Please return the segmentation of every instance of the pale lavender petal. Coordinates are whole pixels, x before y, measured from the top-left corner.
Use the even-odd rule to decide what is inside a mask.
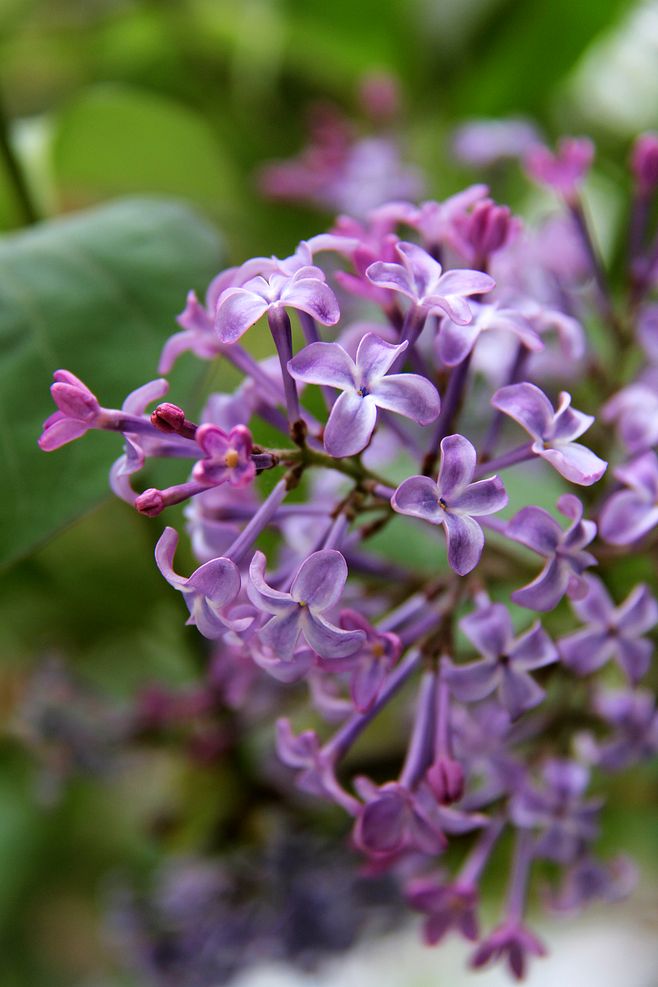
[[[364,807],[357,821],[354,833],[354,841],[356,845],[367,852],[378,854],[391,854],[401,848],[408,814],[408,810],[402,799],[396,793],[384,793]]]
[[[304,604],[321,612],[328,609],[338,602],[342,593],[348,574],[347,566],[344,558],[340,552],[330,549],[326,549],[311,554],[300,566],[291,585],[290,595],[295,602]]]
[[[275,614],[284,614],[296,607],[290,595],[271,588],[265,580],[264,575],[267,561],[265,556],[261,551],[256,551],[251,562],[249,572],[249,581],[247,585],[247,591],[250,599],[259,609]]]
[[[425,249],[414,243],[402,240],[396,247],[397,252],[402,256],[404,265],[412,278],[416,297],[420,299],[433,292],[435,288],[440,281],[442,272],[442,267]]]
[[[479,271],[467,269],[452,269],[442,275],[437,285],[435,293],[453,297],[462,296],[480,295],[491,291],[495,286],[496,282],[491,276]]]
[[[600,534],[603,539],[611,544],[620,545],[626,545],[638,540],[658,524],[658,506],[648,501],[642,496],[631,490],[627,490],[613,494],[603,507],[600,517],[599,526]]]
[[[143,385],[130,393],[126,398],[122,405],[122,410],[129,414],[140,416],[144,414],[148,405],[160,400],[167,392],[169,388],[168,382],[164,378],[160,378],[151,381]]]
[[[533,447],[533,451],[546,460],[563,476],[568,480],[579,485],[588,486],[598,481],[605,472],[608,464],[586,447],[578,443],[571,442],[562,446],[550,447],[542,449]]]
[[[510,653],[510,658],[514,669],[526,672],[534,670],[556,662],[559,657],[557,649],[538,621],[532,628],[518,639]]]
[[[312,730],[303,731],[299,734],[294,735],[289,719],[281,718],[276,721],[276,748],[278,756],[286,765],[296,768],[308,767],[314,763],[317,756],[319,745],[316,733]]]
[[[351,681],[351,697],[358,712],[366,712],[375,700],[386,677],[386,667],[384,661],[367,661],[359,664],[355,671]]]
[[[512,643],[513,631],[511,619],[507,608],[502,604],[493,603],[477,609],[463,618],[460,622],[460,627],[471,642],[483,656],[493,659],[508,653]]]
[[[481,333],[481,327],[475,322],[468,325],[458,324],[446,318],[441,324],[437,338],[436,348],[440,361],[447,366],[455,366],[462,362],[471,351]]]
[[[499,677],[499,669],[496,661],[486,659],[465,665],[455,665],[448,661],[444,662],[442,666],[442,676],[448,684],[454,696],[461,702],[479,701],[492,693],[498,685]]]
[[[658,500],[658,458],[655,452],[651,451],[615,468],[615,476],[627,485],[639,493],[644,493],[649,500]]]
[[[451,501],[450,507],[453,511],[474,516],[487,515],[500,510],[508,504],[508,496],[504,486],[499,477],[495,476],[488,479],[478,481],[469,485],[464,491]]]
[[[365,272],[368,280],[380,287],[400,292],[415,301],[418,299],[413,282],[408,272],[400,264],[382,262],[378,261],[370,265]]]
[[[353,654],[359,650],[365,641],[365,634],[361,631],[349,631],[338,628],[328,622],[316,611],[311,611],[308,607],[301,610],[302,615],[301,624],[304,636],[308,644],[317,654],[326,659],[343,658]]]
[[[263,316],[269,307],[268,302],[261,296],[251,291],[238,287],[227,289],[220,298],[215,321],[215,327],[221,343],[226,344],[234,343],[255,323]]]
[[[547,563],[537,577],[528,585],[512,593],[511,598],[514,602],[533,610],[544,612],[552,610],[564,595],[568,588],[572,573],[568,565],[553,557]]]
[[[391,499],[391,504],[395,511],[404,514],[421,518],[435,524],[443,523],[445,513],[439,504],[439,492],[436,483],[427,476],[413,476],[405,480],[397,489]]]
[[[375,333],[369,332],[362,337],[359,343],[356,354],[356,364],[361,374],[361,383],[365,384],[370,390],[377,380],[386,374],[400,353],[404,352],[408,346],[408,340],[396,345],[385,341]]]
[[[39,448],[43,451],[53,451],[85,434],[88,430],[88,424],[65,417],[56,417],[59,413],[55,413],[44,424],[44,431],[38,441]]]
[[[324,449],[333,457],[340,458],[357,454],[367,446],[375,426],[377,417],[377,407],[372,396],[363,397],[353,391],[344,391],[334,403],[324,433]]]
[[[288,362],[288,370],[295,379],[314,384],[327,385],[343,390],[354,388],[356,384],[356,365],[343,347],[336,343],[316,342],[307,346]]]
[[[578,438],[592,425],[595,420],[594,416],[585,414],[570,407],[571,397],[568,392],[560,392],[558,404],[551,433],[551,441],[570,442]]]
[[[209,561],[201,566],[191,575],[187,581],[186,589],[191,590],[208,599],[216,607],[223,608],[233,601],[240,591],[241,583],[239,572],[236,565],[228,558],[221,557]]]
[[[654,650],[654,642],[643,638],[635,640],[628,638],[618,638],[617,645],[619,661],[631,683],[635,685],[644,677],[649,669]]]
[[[301,680],[313,665],[316,659],[312,651],[305,649],[296,652],[289,658],[283,659],[278,656],[254,647],[251,654],[254,663],[278,681],[288,684],[292,684]]]
[[[537,387],[530,383],[524,382],[503,387],[496,391],[491,400],[492,405],[497,409],[513,418],[518,423],[532,436],[537,439],[543,439],[550,430],[554,416],[553,407],[544,393]]]
[[[340,309],[336,298],[332,290],[326,283],[315,278],[307,278],[294,281],[282,292],[281,302],[287,306],[302,310],[312,316],[323,325],[332,326],[336,324],[340,317]]]
[[[463,489],[471,480],[475,467],[477,455],[475,449],[468,439],[458,434],[454,434],[441,439],[441,459],[437,483],[441,496],[450,502],[450,498],[461,493]]]
[[[517,541],[541,555],[550,556],[554,553],[560,542],[563,532],[556,520],[544,509],[534,506],[528,506],[520,510],[508,523],[506,527],[506,534],[511,538]]]
[[[535,681],[531,676],[523,672],[517,672],[509,668],[503,668],[500,689],[500,694],[502,703],[508,711],[512,720],[516,719],[524,712],[538,705],[543,699],[546,693]]]
[[[179,538],[177,530],[167,526],[159,539],[155,548],[155,561],[160,571],[166,580],[171,585],[177,589],[182,589],[187,583],[187,579],[178,575],[173,568],[173,562]]]
[[[292,658],[301,630],[301,617],[303,610],[296,606],[288,606],[287,610],[272,617],[259,632],[259,639],[263,645],[271,649],[274,654],[281,659],[286,660]]]
[[[411,419],[421,425],[426,425],[437,419],[440,409],[440,397],[434,385],[426,378],[416,374],[406,373],[383,377],[372,386],[369,392],[379,408],[397,413]]]
[[[466,325],[472,322],[472,310],[466,299],[458,295],[444,295],[432,294],[424,299],[422,303],[425,310],[429,313],[444,313],[455,323],[459,325]]]
[[[444,520],[448,551],[448,561],[451,567],[460,575],[465,575],[477,566],[481,556],[484,545],[484,535],[478,523],[467,515],[454,515],[446,512]]]
[[[614,621],[614,604],[603,582],[595,576],[587,575],[586,579],[588,590],[587,595],[581,600],[574,602],[573,607],[574,611],[582,621],[605,627]]]
[[[610,637],[606,631],[589,629],[585,628],[559,640],[559,648],[564,664],[577,674],[581,676],[588,675],[597,670],[607,663],[613,655],[615,650],[614,640]]]
[[[645,584],[641,584],[636,587],[625,601],[618,607],[616,624],[618,629],[627,636],[634,637],[644,633],[653,628],[658,621],[658,603]]]

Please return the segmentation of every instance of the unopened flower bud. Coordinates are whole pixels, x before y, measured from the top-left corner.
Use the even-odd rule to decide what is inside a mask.
[[[460,800],[464,791],[464,774],[461,764],[454,759],[447,756],[440,756],[428,770],[426,778],[439,803],[444,804],[449,804]]]

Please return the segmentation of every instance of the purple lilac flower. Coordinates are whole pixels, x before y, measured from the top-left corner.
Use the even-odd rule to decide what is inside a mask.
[[[215,325],[220,341],[224,344],[234,343],[267,312],[288,308],[298,309],[310,315],[322,324],[330,326],[336,324],[340,315],[338,304],[333,292],[326,283],[324,273],[317,267],[307,266],[297,269],[293,274],[287,274],[282,271],[271,273],[268,278],[259,275],[247,281],[240,287],[232,287],[225,290],[218,300]]]
[[[329,549],[313,553],[299,565],[291,584],[290,593],[270,588],[264,577],[266,558],[261,551],[256,552],[250,565],[248,591],[251,600],[257,608],[272,616],[258,633],[261,643],[270,648],[282,659],[292,659],[300,634],[317,654],[324,658],[343,658],[355,652],[364,643],[365,635],[361,630],[350,631],[341,629],[331,623],[322,615],[338,603],[347,578],[347,566],[340,552]]]
[[[446,318],[442,319],[436,341],[436,351],[440,360],[444,365],[452,367],[462,362],[473,349],[481,334],[488,331],[511,333],[528,351],[537,351],[543,349],[544,344],[523,314],[515,309],[500,307],[498,303],[483,305],[471,302],[472,321],[467,325],[463,325]]]
[[[654,643],[643,636],[658,623],[658,603],[645,584],[636,586],[623,603],[616,607],[603,583],[593,576],[586,576],[588,592],[582,599],[572,601],[572,606],[576,614],[587,626],[559,640],[559,649],[563,660],[567,666],[579,675],[586,675],[598,670],[613,657],[619,663],[632,684],[636,684],[647,672],[654,649]]]
[[[513,217],[509,208],[498,204],[490,199],[485,199],[475,204],[471,212],[464,216],[458,218],[457,224],[461,229],[461,239],[468,250],[467,257],[470,263],[479,268],[486,268],[491,256],[505,246],[514,235],[518,228],[518,223]]]
[[[528,672],[558,661],[558,652],[538,621],[523,635],[515,639],[508,609],[503,604],[487,603],[462,619],[459,624],[464,633],[483,656],[483,660],[456,667],[449,659],[444,659],[442,674],[458,700],[468,702],[480,700],[498,689],[498,697],[513,720],[542,701],[545,693]]]
[[[248,486],[254,478],[256,471],[252,456],[253,441],[249,429],[242,425],[234,426],[229,433],[217,425],[208,423],[200,426],[196,433],[196,441],[205,455],[203,459],[196,463],[193,472],[193,478],[204,485],[213,486],[228,482],[231,486],[238,487]]]
[[[466,258],[469,254],[469,245],[464,241],[462,232],[463,224],[472,208],[488,196],[489,188],[483,184],[475,184],[440,202],[433,200],[424,201],[418,206],[404,203],[391,207],[391,212],[397,208],[398,221],[404,223],[417,231],[426,250],[431,253],[449,248]]]
[[[102,416],[103,412],[97,398],[81,380],[67,370],[58,370],[53,374],[55,382],[51,387],[51,394],[58,409],[44,422],[42,435],[39,440],[39,447],[45,451],[53,451],[83,435],[88,429],[101,427]]]
[[[615,477],[628,487],[611,495],[602,508],[599,523],[600,535],[605,541],[615,545],[628,545],[640,539],[658,524],[658,458],[655,452],[649,451],[625,464],[620,465],[613,470]]]
[[[229,627],[239,631],[250,625],[253,618],[245,616],[233,621],[227,610],[236,600],[242,585],[237,567],[230,559],[221,557],[210,561],[197,568],[190,577],[181,577],[173,570],[173,562],[178,542],[178,534],[173,528],[167,527],[156,545],[155,556],[158,567],[169,584],[182,593],[190,613],[188,624],[196,625],[200,633],[211,639],[217,639],[223,636]]]
[[[353,705],[358,711],[363,713],[368,711],[375,701],[389,672],[393,668],[401,653],[401,641],[397,634],[389,632],[382,633],[375,628],[358,612],[351,610],[342,610],[340,616],[340,627],[348,631],[362,631],[364,635],[363,645],[356,652],[346,659],[341,660],[343,665],[350,674],[350,688]],[[326,670],[339,670],[339,659],[335,659]]]
[[[508,500],[504,486],[497,476],[471,483],[476,464],[476,450],[466,438],[460,435],[450,435],[441,440],[441,459],[437,482],[426,476],[411,476],[399,486],[390,501],[395,511],[444,526],[448,545],[448,562],[459,575],[465,575],[478,564],[484,544],[484,534],[474,517],[488,515],[502,509]]]
[[[619,437],[631,454],[640,454],[658,443],[658,399],[657,380],[639,380],[623,388],[604,404],[601,410],[601,420],[607,424],[616,422]]]
[[[542,957],[546,955],[546,949],[539,939],[518,920],[513,919],[500,925],[484,939],[474,953],[470,961],[471,968],[479,969],[491,963],[506,958],[510,973],[518,980],[524,980],[526,972],[528,956]]]
[[[407,297],[426,314],[440,312],[459,324],[469,324],[473,317],[466,297],[489,292],[495,285],[494,280],[483,272],[466,270],[451,270],[443,273],[441,265],[420,246],[407,242],[400,242],[395,247],[401,263],[376,262],[367,269],[366,274],[369,280],[380,287],[399,292]]]
[[[548,148],[542,145],[537,145],[528,150],[524,159],[526,171],[536,182],[549,186],[560,194],[570,203],[578,196],[581,184],[590,169],[594,156],[594,147],[591,141],[586,138],[569,138],[565,137],[558,142],[557,151],[554,155]]]
[[[410,907],[425,914],[426,918],[423,928],[423,937],[426,944],[432,946],[441,942],[447,933],[453,929],[470,941],[477,941],[479,930],[477,911],[479,896],[478,890],[475,884],[457,880],[453,882],[447,882],[431,875],[412,880],[407,887],[405,897]]]
[[[594,901],[612,903],[625,899],[632,892],[638,881],[638,869],[628,857],[622,855],[608,862],[603,862],[590,854],[582,857],[571,867],[567,870],[560,887],[551,898],[551,906],[555,912],[572,913],[577,912]]]
[[[446,846],[446,840],[439,822],[436,802],[429,789],[421,789],[414,792],[398,782],[390,782],[378,787],[364,777],[355,779],[355,786],[365,803],[358,816],[353,833],[354,844],[368,855],[387,858],[402,851],[411,849],[431,855],[438,853]]]
[[[491,400],[492,405],[518,422],[533,437],[532,451],[547,461],[567,479],[580,485],[588,486],[599,480],[607,468],[607,464],[587,448],[575,441],[593,424],[594,418],[570,407],[571,397],[567,392],[560,392],[558,407],[556,412],[545,394],[533,384],[524,382],[504,387],[495,392]]]
[[[613,733],[599,742],[589,737],[581,739],[580,748],[594,764],[608,771],[619,771],[641,761],[655,757],[658,752],[658,715],[655,695],[647,689],[629,690],[608,690],[597,692],[594,703],[595,712],[613,729]]]
[[[354,362],[340,344],[320,342],[312,343],[295,356],[288,364],[289,371],[296,380],[338,388],[343,392],[333,405],[324,432],[324,447],[331,456],[338,457],[353,455],[363,450],[369,441],[376,423],[378,408],[398,413],[422,425],[427,425],[438,417],[440,406],[440,399],[435,387],[425,378],[415,374],[388,374],[389,369],[408,345],[406,341],[397,346],[389,344],[373,333],[366,333],[359,344]]]
[[[572,599],[582,598],[587,592],[587,583],[582,571],[598,562],[596,558],[584,550],[596,535],[596,524],[589,520],[583,520],[583,507],[578,498],[570,494],[564,494],[557,501],[558,510],[572,522],[565,531],[548,512],[539,507],[531,506],[523,508],[507,523],[505,531],[508,536],[545,557],[547,561],[541,572],[530,584],[512,593],[511,597],[516,603],[537,611],[549,611],[553,609],[565,593]]]

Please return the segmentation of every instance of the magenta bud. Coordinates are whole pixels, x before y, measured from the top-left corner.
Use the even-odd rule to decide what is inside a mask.
[[[646,194],[652,192],[658,185],[658,134],[650,132],[638,137],[633,147],[631,155],[631,169],[641,191]]]
[[[463,795],[464,789],[464,775],[462,767],[456,760],[447,756],[440,756],[428,770],[426,778],[439,803],[448,804],[459,801]]]
[[[478,257],[486,258],[506,244],[511,231],[512,219],[511,213],[508,207],[499,205],[490,200],[484,200],[475,206],[469,218],[466,233],[468,239]]]
[[[165,499],[161,491],[155,488],[149,488],[137,497],[134,505],[139,512],[150,517],[156,517],[163,511],[166,505]]]

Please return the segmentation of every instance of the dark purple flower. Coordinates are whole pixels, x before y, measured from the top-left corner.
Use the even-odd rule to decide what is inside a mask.
[[[235,342],[267,312],[287,308],[297,309],[307,313],[324,325],[334,325],[338,321],[340,313],[337,301],[332,291],[326,283],[324,273],[316,266],[304,266],[291,273],[286,273],[280,269],[270,274],[268,278],[259,275],[247,281],[240,287],[232,287],[225,290],[218,300],[215,325],[221,343],[230,344]]]
[[[645,584],[636,586],[623,603],[616,608],[602,581],[592,576],[586,576],[588,590],[587,595],[581,599],[572,601],[572,607],[577,615],[587,626],[559,640],[559,649],[565,664],[579,675],[586,675],[598,670],[613,657],[620,664],[632,684],[636,684],[647,672],[654,648],[653,642],[642,636],[658,623],[658,603]]]
[[[627,489],[612,494],[602,508],[599,523],[600,535],[606,541],[615,545],[628,545],[640,539],[658,524],[658,458],[655,452],[649,451],[625,464],[620,465],[613,470],[615,477],[625,484]]]
[[[413,476],[404,481],[396,490],[390,502],[396,511],[444,526],[448,545],[448,562],[459,575],[465,575],[478,564],[484,544],[484,537],[481,527],[473,517],[487,515],[502,509],[507,503],[508,498],[501,480],[497,476],[471,483],[476,464],[476,450],[466,438],[456,434],[444,438],[441,442],[441,460],[437,482],[426,476]]]
[[[315,342],[306,347],[289,362],[288,370],[295,379],[309,383],[332,386],[343,391],[332,407],[324,433],[324,445],[327,452],[334,457],[342,457],[356,454],[366,448],[376,424],[378,408],[398,413],[422,425],[427,425],[438,417],[440,406],[440,399],[435,387],[427,378],[412,373],[388,374],[388,370],[408,345],[406,341],[397,346],[387,343],[374,333],[366,333],[360,341],[354,361],[338,343]]]
[[[536,182],[549,186],[570,202],[577,197],[581,184],[588,172],[594,157],[594,147],[591,141],[586,138],[573,138],[565,137],[558,142],[557,151],[554,155],[548,148],[542,145],[536,145],[528,150],[524,159],[526,171]]]
[[[456,931],[470,941],[476,941],[478,937],[477,909],[479,898],[477,887],[473,883],[456,880],[452,882],[446,882],[436,877],[422,877],[411,880],[405,890],[405,899],[412,908],[425,914],[426,918],[423,927],[423,936],[426,944],[432,946],[438,944],[450,930]]]
[[[172,527],[167,527],[156,544],[155,557],[159,569],[169,584],[182,593],[190,613],[187,624],[194,624],[205,637],[215,639],[222,637],[228,629],[243,630],[252,623],[253,617],[241,616],[237,619],[232,619],[227,609],[235,602],[241,587],[240,575],[236,565],[229,559],[223,557],[211,560],[195,570],[190,577],[181,577],[173,570],[173,561],[178,541],[178,533]]]
[[[530,352],[543,349],[543,343],[528,321],[522,313],[512,308],[502,308],[496,303],[485,305],[471,302],[472,322],[467,325],[459,324],[446,318],[442,320],[436,340],[436,352],[441,362],[447,366],[455,366],[462,362],[473,349],[481,334],[488,331],[496,331],[512,333]]]
[[[217,425],[206,423],[197,428],[195,439],[204,453],[204,458],[196,463],[193,470],[193,478],[200,483],[210,486],[216,486],[226,482],[235,487],[248,486],[254,478],[256,471],[252,456],[253,441],[250,431],[243,425],[238,425],[232,428],[229,433]]]
[[[481,700],[497,689],[500,701],[514,719],[541,702],[545,693],[528,672],[558,661],[558,652],[538,621],[523,635],[515,639],[508,609],[502,604],[488,603],[460,620],[460,627],[472,643],[484,657],[482,661],[456,666],[446,658],[442,667],[442,674],[456,698],[466,702]]]
[[[529,506],[521,509],[506,525],[506,535],[547,558],[546,564],[536,579],[526,586],[512,593],[511,598],[521,605],[537,611],[549,611],[553,609],[565,593],[571,598],[582,598],[587,592],[587,583],[582,574],[587,567],[597,564],[595,557],[584,550],[596,535],[596,524],[589,520],[583,520],[583,507],[578,498],[570,494],[564,494],[557,501],[558,510],[573,522],[564,530],[548,512],[539,507]]]
[[[513,217],[509,208],[498,204],[490,199],[485,199],[475,204],[471,212],[466,215],[460,223],[463,242],[470,248],[468,255],[469,261],[478,265],[486,263],[492,254],[504,247],[514,233],[518,223]]]
[[[511,919],[500,926],[487,936],[478,947],[470,960],[470,964],[472,968],[478,969],[488,964],[506,958],[510,973],[518,980],[524,979],[526,971],[528,956],[542,957],[546,955],[546,950],[541,941],[522,924],[519,920]]]
[[[491,399],[493,406],[511,417],[521,425],[533,438],[532,451],[547,461],[567,479],[580,485],[591,485],[601,477],[608,465],[586,447],[574,441],[582,435],[593,423],[594,418],[570,407],[571,397],[567,392],[560,392],[558,408],[556,412],[545,394],[533,384],[524,382],[500,388]]]
[[[328,622],[323,614],[338,603],[347,577],[347,566],[341,553],[330,549],[314,552],[301,563],[292,581],[290,593],[272,589],[264,579],[266,557],[261,551],[256,552],[250,565],[248,591],[251,601],[261,610],[273,615],[259,631],[260,642],[282,659],[292,659],[299,638],[302,634],[308,646],[323,658],[343,658],[354,653],[364,643],[365,635],[361,630],[343,630]]]
[[[438,312],[445,314],[458,324],[469,324],[473,317],[466,297],[486,293],[495,287],[494,279],[479,271],[463,270],[450,270],[444,273],[440,264],[419,245],[408,242],[400,242],[395,247],[401,263],[376,262],[369,267],[366,273],[369,280],[378,286],[399,292],[407,297],[427,314]]]

